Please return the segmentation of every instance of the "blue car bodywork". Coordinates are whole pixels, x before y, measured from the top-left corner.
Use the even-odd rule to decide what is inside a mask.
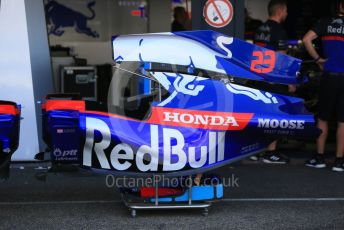
[[[77,99],[64,99],[48,96],[43,108],[43,129],[44,139],[51,151],[51,157],[54,162],[62,164],[76,164],[83,168],[97,172],[127,175],[142,175],[163,174],[175,176],[199,173],[225,165],[264,150],[271,141],[283,137],[304,138],[309,139],[317,137],[319,131],[315,128],[313,115],[307,112],[301,99],[290,96],[267,91],[249,86],[250,81],[255,81],[282,84],[298,84],[303,81],[298,72],[301,64],[300,60],[281,54],[211,31],[192,31],[188,32],[133,35],[113,37],[113,47],[113,58],[117,65],[109,94],[109,101],[104,104]],[[113,89],[121,83],[117,79],[128,75],[143,77],[143,85],[149,85],[148,90],[143,90],[142,95],[136,96],[134,102],[136,109],[130,108],[130,96],[123,100],[125,92]]]
[[[13,102],[5,101],[0,101],[0,178],[7,178],[9,173],[9,167],[12,154],[17,150],[19,141],[20,121],[20,106]]]

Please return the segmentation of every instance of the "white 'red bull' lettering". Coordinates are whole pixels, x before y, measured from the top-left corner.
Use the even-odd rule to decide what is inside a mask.
[[[209,135],[209,164],[212,164],[216,162],[215,153],[216,155],[216,133],[212,132],[210,132]]]
[[[124,143],[123,143],[115,146],[113,150],[111,151],[110,160],[114,166],[115,165],[116,165],[118,170],[125,170],[129,168],[132,164],[130,162],[126,161],[125,162],[121,164],[119,161],[120,160],[129,160],[134,158],[133,153],[133,151],[130,146]],[[121,151],[125,153],[122,154],[120,153]]]
[[[109,147],[109,146],[111,142],[111,133],[109,128],[107,124],[101,120],[94,118],[88,118],[90,117],[86,118],[86,140],[83,153],[83,165],[87,166],[91,166],[92,164],[92,154],[93,144],[94,146],[94,150],[101,166],[102,168],[106,169],[110,169],[110,166],[106,157],[104,150]],[[94,143],[94,131],[97,130],[102,134],[102,141],[98,143]],[[96,129],[94,128],[97,127]]]
[[[189,161],[190,167],[195,168],[199,168],[203,166],[206,162],[207,158],[207,146],[201,146],[200,148],[201,152],[199,160],[196,159],[196,147],[189,147]]]
[[[225,145],[225,132],[219,132],[218,135],[218,159],[216,160],[221,161],[225,160],[224,159],[225,147],[224,149]]]
[[[187,161],[186,154],[183,149],[185,142],[183,135],[177,130],[173,129],[165,128],[164,127],[163,132],[164,154],[163,171],[170,171],[179,170],[185,167]],[[171,160],[172,155],[174,155],[178,157],[178,161],[174,163],[173,164]],[[172,139],[176,139],[177,144],[173,146],[171,146],[171,141]]]
[[[158,166],[159,147],[158,138],[158,128],[155,124],[154,126],[151,126],[151,146],[143,145],[138,149],[136,156],[136,164],[139,170],[144,172],[149,171],[156,171]],[[146,165],[142,160],[147,159],[147,156],[145,159],[146,154],[150,155],[150,163]],[[114,166],[116,169],[115,165]]]
[[[328,33],[333,34],[340,34],[338,35],[344,34],[344,26],[335,27],[330,25],[330,26],[327,27],[327,29]]]
[[[131,146],[125,143],[120,143],[114,146],[110,153],[109,160],[104,151],[111,145],[111,131],[107,124],[102,120],[94,118],[86,117],[86,140],[83,153],[83,165],[92,167],[92,158],[96,157],[102,169],[111,169],[111,165],[116,170],[122,171],[127,170],[135,164],[138,170],[143,172],[152,171],[158,171],[158,163],[162,162],[162,171],[173,171],[182,170],[188,164],[193,168],[202,168],[206,163],[211,164],[224,160],[225,136],[225,132],[209,132],[209,142],[207,146],[201,146],[197,148],[200,152],[199,157],[197,157],[196,151],[196,147],[188,145],[185,149],[185,139],[182,133],[178,129],[162,128],[163,142],[163,152],[159,157],[159,127],[156,125],[150,125],[151,136],[150,145],[144,145],[140,146],[135,155]],[[95,131],[100,132],[102,137],[101,142],[95,142]],[[159,160],[162,154],[162,161]]]

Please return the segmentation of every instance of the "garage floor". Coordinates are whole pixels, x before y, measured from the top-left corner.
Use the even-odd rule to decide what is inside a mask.
[[[175,229],[338,229],[344,229],[344,173],[334,173],[329,169],[311,169],[303,166],[303,161],[310,155],[312,151],[304,150],[284,150],[285,154],[293,159],[288,166],[274,165],[267,165],[263,163],[246,160],[227,166],[216,171],[225,178],[237,178],[231,187],[226,188],[224,198],[221,202],[216,203],[209,209],[209,216],[203,217],[200,210],[172,210],[138,211],[136,218],[131,218],[129,211],[122,203],[119,194],[116,189],[107,187],[104,176],[91,175],[79,172],[75,173],[69,172],[49,174],[45,183],[34,178],[35,173],[41,170],[34,164],[27,165],[21,164],[14,165],[11,170],[11,178],[7,181],[0,184],[0,229],[39,229],[43,228],[56,229]]]

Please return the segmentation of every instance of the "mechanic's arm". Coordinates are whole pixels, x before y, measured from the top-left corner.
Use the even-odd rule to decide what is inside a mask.
[[[326,63],[326,59],[324,59],[318,54],[316,50],[313,46],[313,45],[312,41],[318,37],[318,36],[313,30],[309,30],[304,36],[303,38],[303,42],[305,47],[309,54],[316,62],[323,71],[323,65],[325,61]]]

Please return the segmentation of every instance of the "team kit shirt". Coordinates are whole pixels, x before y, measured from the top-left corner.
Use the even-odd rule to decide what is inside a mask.
[[[340,73],[344,73],[344,16],[338,16],[333,18],[321,19],[313,26],[312,30],[321,38],[323,47],[324,55],[327,60],[324,65],[325,72]]]
[[[280,50],[286,50],[287,46],[287,34],[282,25],[272,20],[268,20],[260,26],[257,30],[254,37],[254,43],[257,45],[273,50],[277,51]]]

